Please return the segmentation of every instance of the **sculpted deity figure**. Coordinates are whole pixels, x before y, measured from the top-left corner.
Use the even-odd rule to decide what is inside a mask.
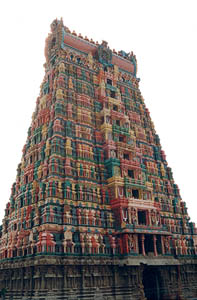
[[[169,253],[170,249],[170,246],[169,241],[167,237],[165,237],[164,241],[164,245],[165,253]]]
[[[132,208],[131,211],[131,218],[132,224],[136,224],[137,222],[137,213],[135,208]]]
[[[59,88],[56,92],[56,99],[63,99],[64,98],[63,91],[60,89]]]
[[[92,70],[93,64],[93,57],[91,52],[89,52],[88,57],[88,65]]]
[[[116,158],[116,153],[114,149],[112,149],[111,152],[111,156],[112,158]]]
[[[135,242],[133,236],[132,235],[128,235],[128,244],[129,252],[132,252],[134,250],[134,246]]]
[[[152,225],[155,225],[156,223],[156,218],[155,211],[152,210],[151,213],[151,221]]]
[[[62,63],[60,63],[59,68],[59,72],[63,72],[64,74],[65,70],[65,65],[62,61]]]
[[[73,86],[72,77],[69,77],[68,84],[69,89],[73,89]]]

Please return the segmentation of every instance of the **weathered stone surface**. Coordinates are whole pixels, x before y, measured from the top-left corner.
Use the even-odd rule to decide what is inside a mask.
[[[145,299],[149,294],[147,290],[147,282],[153,289],[154,282],[158,281],[154,288],[158,288],[158,298],[153,299],[175,300],[176,299],[188,299],[197,297],[197,283],[196,279],[197,269],[197,261],[193,260],[191,265],[189,261],[179,261],[179,265],[174,264],[156,266],[151,264],[149,260],[139,266],[138,262],[134,265],[130,266],[125,264],[121,266],[117,264],[109,266],[107,260],[105,264],[99,264],[99,260],[93,265],[91,259],[91,265],[87,265],[87,259],[84,259],[85,263],[73,265],[72,261],[61,259],[62,264],[50,264],[51,256],[46,259],[36,257],[35,260],[27,259],[23,260],[23,267],[18,267],[20,264],[13,262],[7,263],[7,269],[1,269],[0,274],[0,289],[6,289],[6,299],[28,299],[75,300],[97,300],[105,299],[108,300],[117,300],[134,299],[138,300]],[[53,257],[53,263],[57,258]],[[156,297],[156,293],[153,293],[153,297]]]

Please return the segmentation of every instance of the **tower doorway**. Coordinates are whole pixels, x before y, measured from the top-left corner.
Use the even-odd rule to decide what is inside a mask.
[[[142,281],[144,288],[145,298],[146,296],[147,300],[161,300],[161,296],[160,291],[161,287],[160,286],[161,284],[159,272],[153,267],[145,267],[144,271],[143,272],[143,277]]]

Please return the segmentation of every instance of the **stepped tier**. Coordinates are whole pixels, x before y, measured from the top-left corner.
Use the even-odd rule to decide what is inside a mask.
[[[27,285],[22,293],[30,289],[34,298],[43,295],[45,289],[50,290],[50,282],[53,282],[53,269],[58,279],[54,285],[54,289],[62,288],[61,295],[55,296],[49,293],[48,299],[76,299],[62,296],[68,292],[67,288],[83,292],[73,293],[82,299],[98,299],[109,296],[105,299],[129,299],[135,294],[136,299],[155,299],[175,299],[179,289],[180,295],[184,293],[180,286],[181,278],[170,295],[170,288],[164,292],[162,298],[155,298],[149,295],[146,288],[146,281],[143,276],[150,276],[152,270],[155,275],[153,281],[159,280],[156,269],[144,270],[139,264],[170,266],[166,279],[169,284],[172,272],[183,272],[184,268],[183,257],[188,269],[192,270],[196,267],[195,260],[197,252],[197,230],[188,215],[186,205],[181,198],[178,187],[175,183],[171,169],[168,165],[152,120],[139,89],[139,80],[137,76],[137,60],[133,53],[111,51],[106,41],[99,44],[70,32],[61,21],[55,20],[51,26],[51,32],[46,40],[45,54],[46,56],[45,75],[36,104],[23,153],[21,162],[18,166],[16,181],[12,187],[10,200],[6,206],[5,215],[0,231],[0,255],[2,270],[9,273],[13,262],[12,282],[22,263],[23,274],[27,273]],[[106,274],[106,280],[96,279],[83,279],[87,263],[95,274]],[[0,285],[10,291],[15,291],[16,299],[21,299],[17,292],[19,283],[9,283],[2,277]],[[132,282],[125,283],[120,270],[125,263],[125,275],[134,278]],[[60,271],[60,264],[69,273],[75,274],[75,280],[67,278],[64,271]],[[39,278],[39,283],[30,286],[30,278]],[[166,285],[160,282],[156,285],[158,290],[166,289]],[[48,279],[46,286],[42,282],[42,271]],[[138,290],[131,291],[132,284],[138,284]],[[96,288],[96,293],[88,291],[87,286]],[[116,275],[121,286],[115,290],[117,284]],[[191,271],[192,275],[190,279],[193,280],[195,272]],[[124,288],[130,289],[127,296]],[[103,290],[100,296],[97,288]],[[40,272],[35,264],[40,264]],[[166,270],[163,266],[162,272],[167,274]],[[78,266],[70,267],[72,263]]]

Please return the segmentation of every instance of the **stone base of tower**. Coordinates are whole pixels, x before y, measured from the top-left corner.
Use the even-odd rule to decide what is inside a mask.
[[[65,257],[65,258],[54,256],[36,256],[23,259],[2,262],[0,268],[0,290],[2,294],[2,299],[17,300],[15,299],[56,300],[140,300],[171,300],[180,299],[184,300],[197,298],[197,260],[182,259],[178,260],[171,258],[146,259],[142,257],[122,259],[98,258],[91,258]]]

